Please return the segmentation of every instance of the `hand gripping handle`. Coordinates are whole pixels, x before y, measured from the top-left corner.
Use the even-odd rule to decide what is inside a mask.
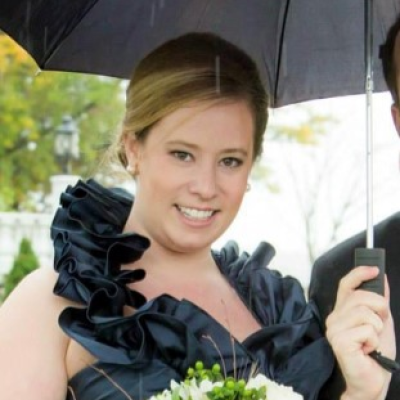
[[[377,293],[377,294],[384,295],[384,286],[385,264],[385,249],[379,248],[356,248],[354,256],[354,262],[355,266],[374,266],[379,268],[379,273],[377,277],[371,280],[362,283],[359,288],[365,290]],[[392,360],[384,356],[379,352],[375,350],[368,354],[385,369],[390,372],[394,372],[400,369],[400,365],[394,360]]]

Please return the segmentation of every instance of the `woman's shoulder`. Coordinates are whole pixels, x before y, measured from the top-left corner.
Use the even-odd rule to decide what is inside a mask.
[[[0,318],[7,308],[15,312],[25,309],[32,313],[37,313],[42,316],[48,313],[54,312],[54,315],[58,317],[59,313],[66,307],[74,304],[73,302],[55,295],[53,289],[58,278],[57,273],[48,267],[41,267],[24,277],[10,294],[1,307]]]
[[[37,399],[44,395],[42,391],[46,387],[46,398],[60,398],[60,393],[65,393],[66,385],[65,357],[69,342],[69,338],[64,334],[58,325],[58,318],[63,309],[69,305],[68,301],[53,294],[53,287],[57,276],[50,268],[42,267],[24,278],[10,294],[0,308],[0,371],[0,385],[4,399],[19,398],[32,398]],[[24,380],[23,385],[18,380],[22,375]]]
[[[17,296],[21,297],[30,296],[34,296],[33,299],[38,300],[44,297],[48,299],[51,298],[58,299],[53,293],[53,289],[55,284],[58,277],[57,273],[53,269],[49,267],[40,267],[25,276],[18,284],[15,288],[10,294],[10,298]]]

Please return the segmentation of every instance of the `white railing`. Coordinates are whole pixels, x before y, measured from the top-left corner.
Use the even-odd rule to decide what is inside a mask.
[[[18,253],[21,240],[25,238],[29,239],[32,245],[34,251],[39,260],[40,266],[53,266],[53,246],[50,237],[50,228],[54,213],[58,206],[60,194],[67,186],[75,183],[80,177],[69,175],[61,175],[51,177],[51,184],[52,190],[49,199],[49,210],[44,213],[6,212],[0,213],[0,284],[4,275],[9,272]]]

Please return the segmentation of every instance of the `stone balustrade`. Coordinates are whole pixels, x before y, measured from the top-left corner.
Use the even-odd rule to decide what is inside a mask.
[[[8,273],[12,266],[15,258],[18,253],[21,240],[25,238],[30,240],[34,251],[38,258],[41,267],[53,267],[53,246],[50,237],[50,227],[55,212],[59,204],[59,198],[61,193],[69,185],[75,184],[79,177],[71,175],[59,175],[51,177],[51,193],[49,197],[49,210],[44,213],[6,212],[0,213],[0,286],[2,281],[3,276]]]

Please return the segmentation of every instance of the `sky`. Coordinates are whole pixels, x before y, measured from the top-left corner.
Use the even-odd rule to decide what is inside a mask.
[[[252,252],[260,241],[267,241],[275,247],[277,253],[271,264],[271,268],[278,269],[285,275],[295,276],[307,288],[312,265],[307,255],[304,217],[302,219],[302,209],[310,209],[315,211],[311,224],[311,229],[316,257],[340,241],[366,228],[366,106],[365,95],[314,101],[305,105],[320,113],[334,116],[338,121],[320,141],[318,146],[307,146],[290,143],[266,142],[262,163],[270,168],[272,181],[280,190],[276,193],[270,192],[263,183],[252,181],[252,190],[246,194],[242,207],[236,220],[214,247],[219,248],[229,240],[236,240],[242,250]],[[392,122],[390,112],[391,98],[388,92],[373,95],[373,221],[377,222],[397,211],[400,200],[399,157],[400,142]],[[271,111],[270,124],[278,123],[283,120],[298,123],[298,118],[295,105]],[[336,237],[331,238],[333,220],[339,221]]]

